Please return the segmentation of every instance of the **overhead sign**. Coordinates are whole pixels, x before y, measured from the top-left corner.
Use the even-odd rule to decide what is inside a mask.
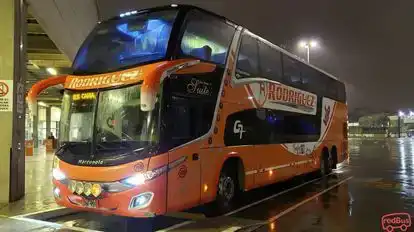
[[[12,111],[13,97],[12,91],[13,89],[13,80],[0,80],[0,112],[10,112]]]
[[[128,84],[131,84],[142,80],[143,73],[142,69],[136,69],[132,70],[107,74],[88,76],[68,76],[65,83],[65,88],[70,89],[91,89],[111,87]]]
[[[87,100],[96,99],[96,93],[94,92],[88,92],[84,93],[81,93],[73,94],[73,99],[74,101],[81,100]]]

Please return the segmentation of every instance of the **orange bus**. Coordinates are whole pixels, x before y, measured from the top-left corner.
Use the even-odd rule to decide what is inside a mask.
[[[56,152],[53,169],[54,194],[57,203],[68,208],[135,217],[150,217],[189,208],[213,201],[225,206],[230,204],[241,192],[319,170],[326,175],[347,157],[347,108],[344,84],[331,75],[302,61],[284,50],[223,17],[196,7],[184,5],[168,6],[124,13],[118,17],[99,23],[86,39],[73,62],[73,73],[52,83],[64,82],[64,89],[58,150]]]

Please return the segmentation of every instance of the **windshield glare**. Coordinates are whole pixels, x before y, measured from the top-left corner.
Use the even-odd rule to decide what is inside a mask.
[[[114,71],[142,63],[161,59],[165,57],[168,43],[173,23],[178,11],[172,10],[167,11],[145,13],[132,17],[117,20],[109,21],[99,24],[84,43],[76,57],[73,66],[74,74],[83,74],[102,73]]]
[[[139,148],[143,146],[156,144],[158,141],[158,121],[159,105],[158,100],[153,111],[141,111],[140,106],[140,85],[96,92],[83,92],[81,93],[66,91],[63,99],[60,142],[92,142],[94,140],[98,149],[106,148],[112,144],[118,144],[121,142],[127,142],[135,148]]]
[[[141,111],[140,102],[140,88],[137,86],[132,86],[130,87],[101,92],[99,96],[99,101],[96,120],[96,142],[99,143],[123,141],[139,141],[145,145],[154,143],[157,139],[156,136],[158,112],[157,110],[149,111],[147,112]],[[158,103],[156,105],[157,108]]]

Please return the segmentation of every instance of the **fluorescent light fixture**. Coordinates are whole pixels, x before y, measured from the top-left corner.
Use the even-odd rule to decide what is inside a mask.
[[[57,75],[57,70],[54,68],[49,67],[49,68],[46,69],[47,72],[52,75]]]
[[[41,101],[39,102],[38,103],[39,106],[47,107],[49,106],[45,103]]]

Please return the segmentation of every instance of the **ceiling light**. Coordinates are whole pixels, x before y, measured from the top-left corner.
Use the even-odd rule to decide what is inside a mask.
[[[57,70],[54,68],[47,68],[46,71],[52,75],[57,75]]]

